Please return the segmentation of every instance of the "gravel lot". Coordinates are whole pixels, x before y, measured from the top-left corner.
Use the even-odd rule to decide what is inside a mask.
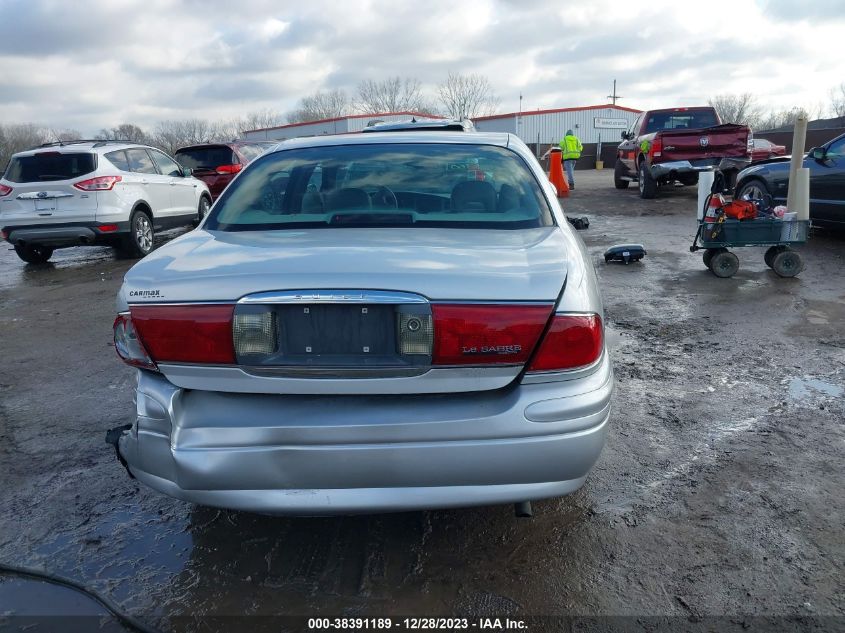
[[[46,569],[83,582],[111,598],[126,611],[163,630],[228,630],[234,621],[178,618],[187,615],[471,615],[670,616],[671,630],[720,615],[718,630],[762,630],[764,623],[821,629],[845,627],[845,508],[843,454],[845,435],[845,290],[842,235],[816,230],[803,250],[807,269],[796,279],[780,279],[763,264],[763,248],[737,249],[741,271],[732,279],[716,279],[688,249],[695,229],[695,189],[677,188],[652,201],[639,200],[635,190],[614,191],[611,171],[577,172],[577,188],[564,205],[572,215],[588,215],[592,226],[583,233],[600,274],[617,380],[612,425],[606,450],[584,488],[570,497],[535,503],[533,520],[516,519],[510,506],[344,518],[284,519],[202,508],[166,498],[129,480],[103,440],[106,429],[131,421],[133,371],[118,361],[110,345],[115,293],[130,262],[116,260],[109,249],[59,250],[52,266],[26,268],[4,245],[0,259],[0,562]],[[102,613],[75,593],[0,574],[0,614]],[[639,265],[605,265],[601,254],[611,243],[643,242],[649,254]],[[628,618],[617,621],[640,630],[654,630],[656,620]],[[281,630],[277,621],[267,620],[268,630]]]

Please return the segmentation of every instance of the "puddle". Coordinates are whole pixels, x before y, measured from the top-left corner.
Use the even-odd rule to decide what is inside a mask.
[[[811,376],[806,375],[802,377],[795,377],[784,381],[788,386],[788,394],[791,399],[801,401],[834,398],[838,398],[842,396],[845,390],[842,386],[830,383]]]

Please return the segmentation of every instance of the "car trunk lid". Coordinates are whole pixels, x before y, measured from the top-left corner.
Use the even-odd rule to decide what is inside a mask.
[[[97,191],[81,191],[73,185],[96,169],[96,155],[86,152],[63,153],[47,150],[30,155],[12,157],[3,181],[12,189],[11,194],[0,199],[0,212],[2,225],[39,224],[73,222],[94,222],[97,208]]]
[[[199,231],[176,242],[140,263],[127,275],[124,291],[135,319],[148,318],[149,305],[211,303],[228,306],[221,331],[236,332],[224,343],[234,350],[230,361],[197,366],[176,355],[159,362],[160,369],[177,385],[190,388],[269,393],[412,393],[485,390],[503,387],[519,375],[546,327],[566,277],[566,243],[557,226],[523,230],[407,229],[320,229],[243,234]]]
[[[691,160],[711,158],[742,158],[748,156],[748,143],[749,127],[731,124],[725,124],[706,128],[691,130],[663,130],[658,133],[662,143],[662,153],[659,159],[655,158],[655,162],[663,162],[683,160]]]

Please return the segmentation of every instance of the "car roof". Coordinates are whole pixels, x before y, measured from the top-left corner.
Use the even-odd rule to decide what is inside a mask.
[[[460,120],[456,119],[412,119],[411,121],[393,122],[383,122],[377,123],[365,128],[361,131],[365,133],[372,133],[384,131],[443,131],[474,132],[475,128],[472,122],[467,119]]]
[[[128,141],[78,140],[80,141],[73,141],[46,143],[39,146],[15,153],[14,156],[30,156],[45,152],[72,153],[82,151],[93,151],[103,153],[124,149],[138,147],[150,148],[155,149],[148,145],[141,143],[135,143]]]
[[[356,133],[295,138],[281,142],[272,152],[293,149],[346,145],[373,144],[418,144],[423,143],[448,144],[491,145],[508,147],[511,135],[507,133],[483,133],[479,132],[470,134],[464,132],[416,131],[396,132],[370,132],[366,134]]]
[[[279,141],[251,140],[234,140],[232,141],[210,142],[193,144],[184,146],[177,149],[174,153],[185,150],[200,149],[210,147],[226,147],[233,149],[242,146],[259,146],[270,147],[277,144]]]

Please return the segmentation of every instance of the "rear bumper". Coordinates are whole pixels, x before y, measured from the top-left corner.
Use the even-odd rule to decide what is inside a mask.
[[[704,159],[672,161],[660,163],[655,163],[650,166],[651,173],[654,178],[662,178],[674,174],[695,173],[718,170],[723,171],[734,169],[738,170],[742,169],[750,164],[750,160],[746,158],[708,158]]]
[[[41,245],[55,247],[107,243],[111,241],[117,236],[129,232],[129,222],[116,222],[117,231],[102,232],[100,223],[68,223],[43,225],[3,226],[2,230],[8,242],[15,245]]]
[[[575,380],[521,385],[493,392],[415,396],[307,396],[226,394],[179,389],[159,375],[139,371],[137,423],[119,439],[119,450],[134,475],[149,486],[174,497],[201,504],[274,514],[346,514],[506,503],[568,494],[581,486],[604,446],[614,380],[606,354],[593,373]]]

